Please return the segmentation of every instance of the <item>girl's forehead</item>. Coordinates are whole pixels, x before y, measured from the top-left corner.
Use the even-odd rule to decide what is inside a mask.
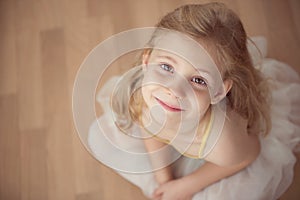
[[[195,68],[201,70],[209,70],[217,74],[219,71],[214,61],[210,55],[206,50],[200,43],[184,34],[176,32],[166,32],[155,37],[154,43],[153,57],[157,57],[162,56],[172,58],[175,60],[191,64]]]
[[[150,57],[150,62],[167,62],[167,64],[170,64],[176,66],[181,66],[190,67],[190,69],[194,69],[196,71],[205,72],[208,74],[210,74],[214,72],[215,70],[212,68],[211,63],[205,61],[208,61],[206,60],[201,60],[201,62],[197,62],[197,66],[193,66],[192,63],[191,63],[184,58],[179,55],[175,54],[174,52],[170,52],[165,50],[157,49],[153,49],[153,50]]]

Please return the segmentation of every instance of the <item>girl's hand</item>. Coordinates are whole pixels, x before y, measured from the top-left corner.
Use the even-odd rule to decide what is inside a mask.
[[[193,194],[189,193],[188,189],[188,185],[183,181],[180,179],[176,179],[178,180],[173,180],[163,184],[157,188],[154,192],[153,196],[153,200],[191,200],[193,196]]]

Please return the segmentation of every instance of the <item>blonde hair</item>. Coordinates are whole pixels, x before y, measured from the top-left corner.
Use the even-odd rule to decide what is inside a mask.
[[[209,4],[185,5],[178,8],[164,16],[157,25],[158,28],[163,28],[181,32],[190,36],[199,41],[203,41],[209,49],[207,49],[222,72],[224,80],[228,79],[233,81],[231,90],[227,93],[228,102],[229,106],[243,117],[248,120],[248,126],[249,132],[259,132],[266,135],[270,131],[269,100],[268,86],[261,74],[253,65],[247,47],[247,36],[243,26],[238,16],[231,10],[221,3],[207,3]],[[129,115],[135,120],[138,120],[139,115],[141,114],[142,100],[141,94],[138,92],[132,96],[136,98],[130,101]],[[140,72],[137,71],[135,77],[142,78],[137,76]],[[131,127],[128,123],[126,127]],[[133,78],[133,82],[137,81]]]

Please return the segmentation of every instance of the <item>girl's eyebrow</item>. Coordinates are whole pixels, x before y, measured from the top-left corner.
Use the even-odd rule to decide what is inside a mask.
[[[176,60],[173,58],[169,56],[164,55],[162,56],[163,55],[158,55],[157,58],[162,58],[167,59],[174,63],[174,64],[178,64]]]
[[[196,70],[197,71],[201,73],[205,73],[205,74],[209,75],[211,74],[207,71],[203,69],[195,68]]]

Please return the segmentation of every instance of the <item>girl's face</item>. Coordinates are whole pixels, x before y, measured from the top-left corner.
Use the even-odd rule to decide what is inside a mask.
[[[157,112],[152,116],[159,121],[165,121],[165,117],[171,124],[177,124],[182,122],[182,120],[197,120],[201,120],[207,111],[211,103],[209,88],[210,73],[209,70],[205,69],[194,68],[189,62],[177,55],[166,51],[154,49],[150,55],[144,56],[144,80],[142,90],[142,94],[145,102],[149,110],[156,107]],[[163,109],[164,113],[158,111]]]
[[[148,109],[149,113],[146,117],[149,121],[149,127],[162,127],[177,128],[179,125],[181,133],[196,129],[203,118],[205,121],[206,114],[211,104],[216,104],[222,100],[230,89],[232,84],[230,80],[223,81],[219,69],[210,55],[206,50],[201,43],[178,32],[172,32],[161,30],[162,34],[157,34],[151,44],[155,47],[150,54],[145,53],[143,57],[143,63],[144,77],[142,85],[142,94]]]

